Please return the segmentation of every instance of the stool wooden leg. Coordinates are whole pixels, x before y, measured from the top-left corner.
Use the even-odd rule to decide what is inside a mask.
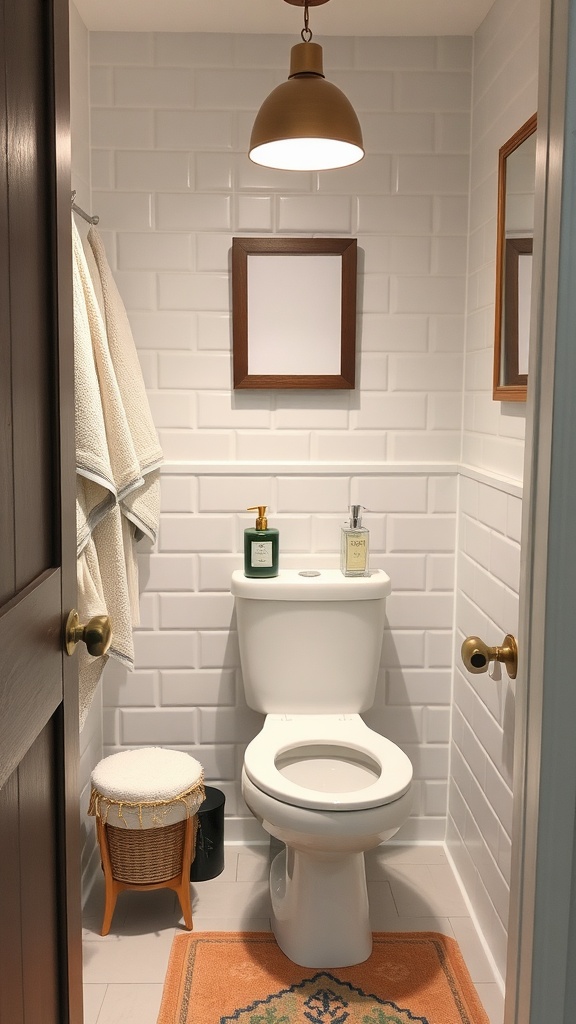
[[[101,931],[101,935],[104,936],[108,934],[111,926],[112,919],[114,912],[118,893],[121,891],[116,885],[113,879],[110,884],[106,884],[105,891],[105,906]]]
[[[97,836],[100,849],[102,865],[105,882],[105,904],[101,934],[103,936],[107,935],[110,929],[117,898],[120,889],[113,878],[111,862],[106,833],[106,827],[99,816],[97,819]]]
[[[194,830],[194,819],[191,817],[187,817],[182,862],[182,872],[180,881],[176,888],[177,893],[185,923],[188,930],[193,930],[192,913],[190,893],[190,866],[192,857]]]

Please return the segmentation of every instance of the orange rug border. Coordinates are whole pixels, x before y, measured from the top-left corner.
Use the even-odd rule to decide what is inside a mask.
[[[182,1002],[183,987],[186,981],[186,966],[189,947],[193,943],[204,940],[232,941],[236,944],[244,939],[248,942],[261,941],[277,945],[274,935],[269,931],[198,931],[176,935],[173,940],[168,963],[157,1024],[179,1024],[178,1012]],[[471,978],[457,940],[440,932],[428,931],[412,931],[410,932],[372,932],[374,942],[396,940],[400,942],[414,939],[436,941],[442,946],[451,969],[461,989],[468,1007],[475,1017],[469,1024],[489,1024],[489,1020]],[[337,968],[326,968],[327,971],[337,971]],[[302,967],[303,971],[314,970]],[[314,968],[319,971],[324,969]]]

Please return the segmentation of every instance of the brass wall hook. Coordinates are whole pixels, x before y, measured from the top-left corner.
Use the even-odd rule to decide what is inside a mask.
[[[517,674],[518,654],[517,643],[514,635],[508,634],[504,638],[502,646],[489,646],[480,638],[476,636],[470,636],[465,639],[461,648],[461,657],[466,668],[473,674],[479,674],[487,671],[491,661],[497,661],[504,664],[510,678],[515,679]]]

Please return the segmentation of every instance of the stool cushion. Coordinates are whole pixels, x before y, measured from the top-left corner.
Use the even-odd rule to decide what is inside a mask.
[[[152,828],[170,824],[194,814],[204,799],[203,768],[198,761],[186,753],[159,747],[144,747],[120,752],[102,759],[94,768],[91,775],[92,791],[89,813],[99,815],[108,824],[133,828]]]

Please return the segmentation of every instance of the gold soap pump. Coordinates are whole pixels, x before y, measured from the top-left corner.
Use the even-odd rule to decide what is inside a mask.
[[[254,506],[246,511],[258,511],[254,528],[247,528],[244,532],[244,574],[251,578],[270,578],[278,575],[279,548],[279,530],[268,526],[266,511],[267,506]]]

